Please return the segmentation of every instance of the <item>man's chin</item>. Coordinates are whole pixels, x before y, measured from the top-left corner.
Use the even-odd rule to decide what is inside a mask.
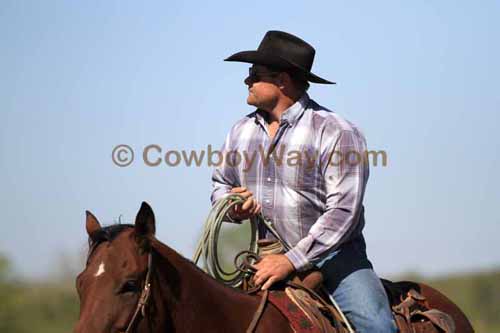
[[[250,96],[248,96],[247,99],[247,101],[246,101],[248,105],[254,106],[258,106],[256,104],[256,101]]]

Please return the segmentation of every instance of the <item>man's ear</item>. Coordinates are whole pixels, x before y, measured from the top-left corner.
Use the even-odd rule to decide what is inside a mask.
[[[153,211],[151,207],[146,202],[142,202],[139,212],[137,214],[135,222],[135,231],[138,236],[153,236],[155,233],[155,219]]]
[[[90,235],[101,229],[101,226],[97,219],[91,212],[87,211],[86,212],[86,230],[89,237],[92,236]]]
[[[277,81],[278,87],[282,90],[283,90],[287,87],[289,87],[292,85],[293,85],[292,79],[289,73],[285,72],[281,72],[277,77]]]

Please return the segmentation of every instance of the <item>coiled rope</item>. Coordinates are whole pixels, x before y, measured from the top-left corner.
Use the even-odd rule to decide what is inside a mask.
[[[257,252],[258,224],[263,223],[267,228],[282,244],[286,250],[290,250],[290,246],[283,240],[274,228],[271,222],[265,220],[261,213],[250,219],[251,233],[251,239],[247,250],[240,252],[234,260],[236,269],[230,272],[225,271],[221,266],[218,254],[218,240],[224,218],[233,206],[244,203],[245,198],[238,194],[229,194],[216,202],[213,206],[205,222],[203,234],[199,241],[192,261],[196,264],[203,255],[203,270],[216,279],[229,286],[236,287],[240,286],[245,276],[252,273],[247,267],[258,259]],[[347,326],[349,332],[355,333],[349,322],[332,296],[326,292],[335,308],[337,309]],[[237,262],[242,255],[246,256],[241,264]]]
[[[193,261],[196,265],[201,257],[203,257],[203,269],[211,276],[227,285],[234,287],[240,286],[244,277],[247,272],[236,265],[236,269],[229,272],[223,269],[220,263],[218,253],[218,241],[221,230],[222,224],[226,215],[235,205],[242,204],[245,200],[240,194],[231,194],[222,198],[215,203],[208,216],[205,222],[203,234],[198,243]],[[257,253],[258,221],[255,217],[250,219],[251,235],[250,243],[246,252],[253,253]]]
[[[233,207],[244,202],[245,198],[238,194],[229,194],[216,202],[212,208],[205,222],[203,234],[198,243],[193,260],[196,265],[201,257],[203,257],[203,269],[214,278],[229,286],[238,287],[241,283],[245,274],[249,274],[248,265],[254,263],[257,259],[256,254],[258,250],[257,243],[259,222],[264,224],[271,233],[283,244],[285,249],[289,250],[290,248],[277,232],[270,221],[265,220],[261,213],[249,219],[251,230],[251,239],[247,250],[240,252],[235,259],[235,270],[229,272],[224,270],[220,263],[218,253],[218,240],[224,218]],[[240,256],[246,256],[243,263],[237,263]]]

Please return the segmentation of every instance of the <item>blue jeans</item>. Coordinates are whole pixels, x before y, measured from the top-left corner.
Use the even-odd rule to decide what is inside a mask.
[[[386,293],[366,254],[366,247],[363,235],[358,238],[344,245],[338,250],[333,252],[317,264],[323,274],[325,279],[324,283],[328,292],[333,298],[346,316],[357,333],[394,333],[398,331],[392,314]]]

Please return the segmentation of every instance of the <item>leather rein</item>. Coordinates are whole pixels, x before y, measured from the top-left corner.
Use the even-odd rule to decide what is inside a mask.
[[[136,307],[130,322],[129,323],[126,330],[120,333],[131,333],[133,328],[137,322],[139,318],[139,312],[144,319],[146,316],[145,310],[149,300],[151,291],[151,286],[150,279],[152,268],[152,252],[149,252],[148,257],[148,265],[146,277],[143,288]]]

